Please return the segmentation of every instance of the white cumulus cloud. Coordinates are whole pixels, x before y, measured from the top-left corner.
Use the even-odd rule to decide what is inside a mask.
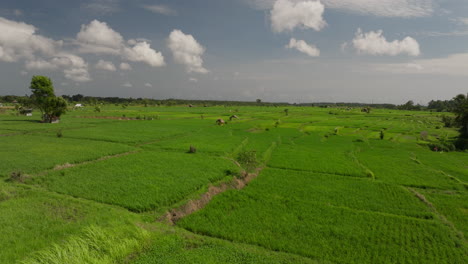
[[[40,58],[33,60],[26,61],[25,67],[29,70],[55,70],[59,69],[63,71],[65,78],[78,82],[86,82],[91,80],[91,78],[88,69],[88,65],[81,57],[68,53],[59,53],[47,60]]]
[[[383,35],[383,30],[373,31],[363,33],[361,29],[358,29],[356,33],[355,37],[352,41],[352,44],[356,51],[361,54],[380,55],[387,55],[394,56],[402,54],[406,54],[410,56],[416,56],[420,55],[420,50],[419,43],[414,39],[410,37],[406,37],[402,40],[394,40],[389,43]]]
[[[99,60],[97,64],[95,66],[96,69],[98,69],[110,71],[116,71],[116,67],[113,63],[109,61]]]
[[[91,78],[88,69],[88,64],[84,60],[84,59],[76,55],[64,52],[65,53],[60,53],[55,56],[50,60],[53,64],[57,65],[58,68],[63,69],[66,78],[72,80],[76,82],[86,82],[91,80]]]
[[[205,48],[199,44],[193,36],[189,34],[185,34],[179,30],[173,30],[170,34],[168,39],[167,44],[173,55],[176,62],[182,64],[186,66],[188,72],[206,73],[210,72],[205,68],[203,66],[203,61],[202,56],[205,51]]]
[[[37,34],[34,26],[21,22],[13,21],[0,17],[0,61],[15,62],[21,60],[26,60],[25,65],[26,69],[31,70],[62,70],[66,78],[79,82],[87,81],[91,80],[88,70],[88,65],[81,57],[64,51],[62,45],[64,41],[55,41]]]
[[[156,13],[170,16],[173,15],[177,15],[177,12],[173,9],[167,6],[163,5],[146,5],[142,7],[154,13]]]
[[[326,24],[323,18],[324,6],[320,1],[300,1],[296,3],[290,0],[279,0],[275,2],[270,13],[271,17],[271,25],[274,32],[293,31],[296,27],[311,28],[319,32]]]
[[[130,61],[139,62],[143,62],[151,66],[156,67],[165,66],[164,58],[160,52],[156,52],[155,50],[151,48],[149,43],[145,42],[138,42],[132,47],[125,47],[123,51],[123,58],[124,58]]]
[[[114,30],[105,23],[97,20],[93,20],[89,24],[81,26],[81,31],[77,34],[76,41],[79,46],[79,51],[83,53],[106,54],[110,54],[118,56],[125,60],[136,62],[142,62],[154,67],[165,66],[164,58],[161,53],[151,48],[150,44],[147,40],[135,39],[131,39],[125,42],[121,34]]]
[[[295,38],[291,38],[289,44],[285,47],[291,49],[295,49],[312,57],[316,57],[320,56],[320,51],[316,46],[308,44],[303,40],[296,40]]]
[[[49,55],[54,53],[57,46],[60,46],[60,42],[55,41],[37,34],[34,26],[21,22],[17,22],[0,17],[0,61],[14,62],[20,59],[34,59],[36,54],[40,54]]]
[[[195,83],[199,82],[198,81],[198,79],[196,78],[191,77],[193,78],[189,78],[189,81]]]
[[[150,83],[145,83],[144,86],[146,87],[150,87],[150,88],[154,86]]]
[[[121,63],[119,66],[120,69],[123,70],[132,70],[132,68],[130,64],[126,63]]]
[[[80,31],[77,35],[76,38],[80,47],[80,52],[85,53],[93,53],[100,54],[98,53],[118,54],[121,47],[123,43],[123,38],[120,33],[116,32],[105,23],[97,20],[93,20],[87,25],[82,25]]]

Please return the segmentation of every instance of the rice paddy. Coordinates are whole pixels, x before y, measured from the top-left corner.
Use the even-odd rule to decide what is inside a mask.
[[[71,111],[64,116],[59,124],[42,124],[37,117],[16,116],[5,110],[0,116],[0,263],[345,263],[466,263],[468,256],[467,234],[468,218],[468,154],[464,152],[443,152],[430,150],[429,143],[456,135],[455,129],[443,127],[438,114],[427,112],[374,109],[369,115],[357,109],[301,107],[289,107],[287,114],[282,107],[229,106],[188,108],[183,106],[161,107],[130,106],[125,109],[105,104],[97,114],[92,106]],[[172,225],[163,220],[168,211],[196,201],[213,186],[222,186],[224,192],[216,194]],[[220,126],[214,123],[220,117],[228,123]],[[234,114],[240,118],[230,120]]]

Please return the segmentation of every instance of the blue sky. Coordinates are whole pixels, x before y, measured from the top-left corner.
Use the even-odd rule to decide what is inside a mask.
[[[233,100],[251,100],[299,102],[329,101],[334,102],[396,103],[400,104],[410,100],[423,104],[432,99],[449,99],[459,93],[468,93],[468,2],[461,0],[195,0],[149,1],[100,0],[72,1],[47,0],[43,1],[5,0],[0,5],[0,94],[29,94],[28,86],[32,75],[46,75],[52,77],[57,94],[81,94],[99,96]]]

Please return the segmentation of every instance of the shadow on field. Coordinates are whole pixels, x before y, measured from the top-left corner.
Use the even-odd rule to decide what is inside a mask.
[[[4,122],[23,122],[38,123],[42,123],[42,121],[40,120],[4,120]]]

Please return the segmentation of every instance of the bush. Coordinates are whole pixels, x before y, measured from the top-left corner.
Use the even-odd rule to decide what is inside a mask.
[[[453,151],[456,149],[454,144],[450,142],[445,141],[441,141],[441,142],[432,143],[428,145],[431,150],[434,151],[439,152],[443,151],[446,152]]]
[[[26,176],[20,171],[15,171],[10,174],[10,181],[15,182],[24,183],[25,179],[26,181]]]
[[[196,153],[197,149],[193,146],[190,146],[188,153],[193,153],[191,154]]]
[[[56,135],[58,138],[62,138],[63,136],[62,130],[58,130],[56,134]]]
[[[257,167],[259,163],[257,159],[256,152],[257,151],[253,150],[251,151],[244,151],[239,153],[237,157],[237,160],[244,170],[248,172],[252,171]]]
[[[468,139],[460,137],[459,137],[455,143],[455,147],[460,150],[467,150],[468,148]]]
[[[421,133],[420,131],[420,136],[422,140],[426,141],[428,138],[428,132],[426,131],[422,131]]]
[[[444,127],[453,127],[455,124],[455,118],[449,116],[443,115],[442,118],[442,122],[444,123]]]

